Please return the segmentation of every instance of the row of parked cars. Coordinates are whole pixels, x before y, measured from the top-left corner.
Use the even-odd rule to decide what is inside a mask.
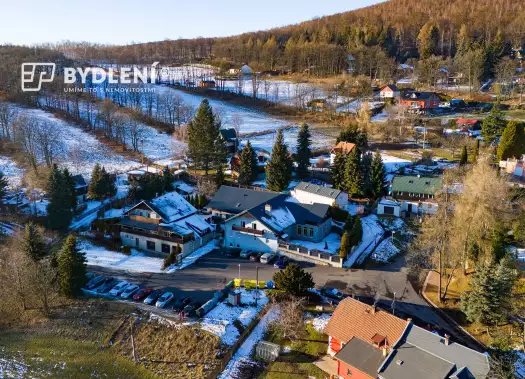
[[[137,285],[124,281],[120,281],[112,277],[99,276],[89,275],[92,277],[85,286],[86,289],[101,295],[106,294],[115,297],[119,297],[123,299],[131,299],[138,302],[141,301],[145,304],[149,305],[153,305],[159,308],[170,308],[176,313],[181,314],[181,316],[186,317],[193,315],[197,309],[201,307],[202,304],[194,300],[190,297],[186,297],[176,300],[175,295],[171,292],[160,289],[146,288],[141,288]]]
[[[275,261],[274,266],[275,268],[284,269],[290,262],[288,258],[284,256],[279,256],[275,253],[266,253],[258,252],[250,250],[243,250],[239,251],[234,249],[230,249],[225,252],[225,256],[232,257],[239,257],[245,259],[249,259],[250,261],[263,263],[264,264],[270,264]]]

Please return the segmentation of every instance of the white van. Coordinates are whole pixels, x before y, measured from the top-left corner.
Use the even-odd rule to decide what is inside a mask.
[[[275,257],[275,253],[266,253],[262,255],[260,259],[260,262],[264,264],[270,264],[274,258]]]

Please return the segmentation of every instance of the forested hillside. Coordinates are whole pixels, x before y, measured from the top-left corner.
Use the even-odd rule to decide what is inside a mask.
[[[252,32],[225,38],[202,38],[190,40],[163,41],[123,46],[95,46],[88,44],[63,44],[59,46],[64,51],[75,51],[77,57],[91,59],[113,59],[123,63],[145,63],[158,60],[164,63],[179,63],[212,58],[216,60],[235,64],[248,63],[258,69],[275,69],[297,72],[307,71],[314,75],[328,75],[340,72],[348,67],[348,54],[354,55],[357,74],[373,71],[368,62],[404,62],[411,58],[427,58],[432,55],[454,57],[458,52],[474,48],[483,48],[486,52],[497,48],[499,56],[509,55],[513,48],[522,48],[525,35],[525,0],[391,0],[374,6],[316,19],[298,24],[265,31]]]

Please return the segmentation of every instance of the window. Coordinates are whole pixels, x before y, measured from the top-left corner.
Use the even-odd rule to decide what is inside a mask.
[[[313,228],[310,228],[309,233],[310,233],[310,237],[313,237]]]
[[[161,246],[161,249],[163,253],[169,254],[170,252],[170,246],[168,244],[164,244],[164,242]]]
[[[233,247],[233,243],[230,242],[229,246],[230,244],[230,247]]]
[[[147,249],[150,250],[155,250],[155,242],[151,241],[146,241],[147,245]]]
[[[245,221],[241,221],[241,225],[243,228],[246,227],[246,222]]]
[[[347,374],[348,376],[352,376],[352,371],[349,369],[347,369]]]
[[[253,222],[252,227],[255,231],[257,228],[257,227],[256,223],[254,223]]]
[[[297,226],[297,233],[300,237],[301,233],[301,226]]]
[[[238,249],[240,246],[238,243],[237,245]]]
[[[304,227],[303,228],[303,235],[306,236],[308,235],[308,228]]]

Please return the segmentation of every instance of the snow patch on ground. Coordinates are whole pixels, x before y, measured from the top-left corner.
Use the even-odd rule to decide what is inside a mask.
[[[413,164],[413,162],[408,160],[388,155],[383,153],[381,154],[383,162],[383,163],[387,172],[391,173],[397,171],[402,167],[408,166]]]
[[[306,313],[304,318],[308,321],[307,322],[312,324],[313,328],[317,331],[323,333],[325,327],[332,315],[332,313],[317,313],[319,314]]]
[[[0,156],[0,172],[7,178],[9,185],[12,189],[20,187],[22,179],[24,172],[21,168],[19,168],[15,162],[9,158],[4,156]]]
[[[165,273],[171,273],[183,269],[194,263],[196,260],[212,251],[217,248],[217,240],[212,240],[207,244],[196,250],[184,258],[183,259],[181,265],[172,265],[165,269]]]
[[[226,379],[239,378],[240,370],[244,365],[253,365],[255,363],[250,357],[256,345],[263,337],[271,322],[277,319],[279,315],[279,310],[275,305],[265,314],[249,336],[234,355],[224,370],[218,377],[218,379]]]
[[[263,307],[267,304],[269,300],[263,290],[258,290],[260,291],[240,289],[242,306],[232,306],[226,300],[216,305],[200,322],[201,328],[219,337],[224,344],[231,346],[237,341],[240,335],[238,330],[233,324],[234,320],[239,320],[244,327],[248,326],[253,319],[260,313]],[[257,305],[255,305],[255,297],[258,293]]]
[[[361,242],[354,251],[343,264],[344,267],[352,267],[353,265],[362,263],[367,256],[369,256],[374,249],[377,243],[380,241],[384,234],[384,230],[378,221],[378,217],[375,215],[371,215],[361,219],[362,224],[363,236]]]
[[[400,249],[395,246],[391,238],[389,237],[382,241],[372,254],[371,257],[374,261],[378,262],[387,263],[392,260],[392,258],[399,254]]]

